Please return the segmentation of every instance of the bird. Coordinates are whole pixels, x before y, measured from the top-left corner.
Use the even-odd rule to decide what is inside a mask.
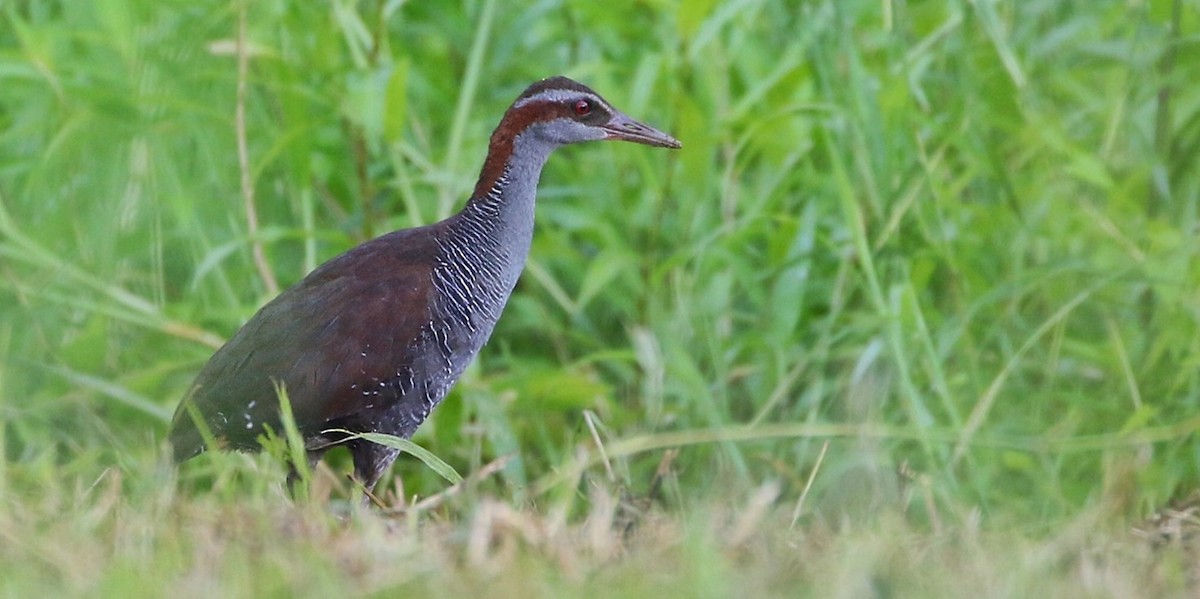
[[[353,477],[368,496],[398,456],[400,450],[364,439],[359,433],[382,433],[408,439],[427,419],[488,340],[525,265],[533,239],[536,190],[544,164],[553,150],[564,145],[594,140],[617,140],[672,149],[682,148],[678,140],[621,112],[592,89],[567,77],[555,76],[532,83],[511,104],[492,133],[477,184],[460,211],[435,224],[393,231],[362,243],[324,263],[267,303],[211,356],[181,399],[168,434],[175,462],[182,463],[212,448],[254,453],[262,448],[260,437],[268,431],[283,433],[279,390],[286,392],[309,465],[314,467],[331,447],[345,443],[353,460]],[[289,482],[297,474],[293,463]]]

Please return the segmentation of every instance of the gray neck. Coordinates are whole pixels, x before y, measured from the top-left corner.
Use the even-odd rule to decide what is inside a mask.
[[[475,229],[475,233],[486,234],[485,239],[476,241],[493,241],[506,250],[504,258],[511,258],[517,271],[513,276],[518,275],[526,259],[533,233],[536,192],[542,169],[550,153],[557,145],[532,134],[517,136],[513,143],[511,155],[498,179],[483,197],[472,197],[459,215],[460,229]]]
[[[501,175],[485,195],[470,199],[451,227],[451,238],[466,244],[462,249],[469,253],[471,249],[491,250],[497,254],[484,261],[489,266],[495,267],[507,290],[511,290],[524,266],[532,240],[537,189],[542,169],[550,153],[558,145],[541,139],[538,135],[526,134],[514,139],[512,152]]]
[[[484,195],[471,198],[460,213],[448,219],[445,233],[439,240],[441,255],[435,273],[435,284],[448,302],[457,305],[450,308],[454,313],[461,309],[470,314],[471,328],[482,327],[489,333],[516,283],[527,259],[533,235],[536,191],[542,169],[551,151],[559,145],[534,134],[519,135],[513,142],[511,153],[500,176]],[[462,320],[467,314],[456,314]]]

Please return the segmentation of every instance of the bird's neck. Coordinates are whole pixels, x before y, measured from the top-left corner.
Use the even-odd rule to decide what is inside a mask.
[[[555,145],[534,135],[519,135],[512,138],[497,140],[495,135],[489,148],[489,153],[472,197],[462,211],[462,215],[475,222],[493,235],[503,237],[507,243],[519,238],[528,240],[532,238],[536,192],[542,169]]]
[[[460,252],[481,268],[474,274],[495,286],[507,297],[524,266],[533,236],[536,191],[542,169],[555,145],[534,135],[493,136],[485,165],[475,192],[462,210],[449,223],[447,240],[456,252]]]

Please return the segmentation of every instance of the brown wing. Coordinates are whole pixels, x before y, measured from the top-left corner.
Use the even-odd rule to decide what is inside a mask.
[[[431,273],[436,245],[431,227],[393,232],[359,246],[326,263],[267,304],[209,359],[176,412],[170,435],[177,460],[188,459],[203,450],[203,441],[186,405],[194,406],[214,436],[236,449],[257,449],[256,437],[268,427],[281,431],[275,380],[285,385],[297,425],[305,436],[318,433],[329,420],[348,416],[368,407],[361,388],[394,377],[396,372],[409,370],[414,357],[409,349],[428,321],[432,288]]]

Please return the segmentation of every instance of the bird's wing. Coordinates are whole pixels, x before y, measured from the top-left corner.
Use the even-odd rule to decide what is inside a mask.
[[[429,320],[433,238],[428,228],[395,232],[359,246],[331,260],[263,307],[207,362],[175,414],[170,435],[177,459],[185,459],[203,450],[203,442],[191,412],[197,412],[214,437],[237,449],[254,449],[266,425],[281,433],[276,383],[284,385],[298,426],[304,435],[316,434],[327,421],[352,414],[364,406],[360,387],[393,378],[398,371],[408,371],[413,352],[407,351]]]

